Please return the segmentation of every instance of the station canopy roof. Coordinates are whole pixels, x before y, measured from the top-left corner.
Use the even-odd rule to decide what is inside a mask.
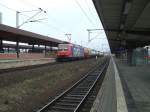
[[[16,48],[17,47],[16,44],[3,43],[3,47],[8,48]],[[25,45],[19,45],[19,48],[22,49],[32,49],[33,47],[33,46]],[[43,45],[42,47],[40,46],[41,47],[35,46],[34,47],[34,49],[40,49],[38,50],[42,49],[40,50],[45,50],[45,47]],[[50,49],[50,47],[46,47],[46,49]]]
[[[149,45],[150,43],[150,0],[93,0],[95,7],[102,23],[108,39],[110,46],[112,51],[118,47],[120,46],[124,46],[128,48],[142,47],[145,45]]]
[[[38,34],[23,30],[12,27],[6,25],[0,24],[0,39],[7,41],[11,41],[15,42],[19,41],[19,42],[31,44],[44,45],[57,47],[59,45],[57,44],[63,43],[65,42],[57,39],[56,39],[46,36],[45,36]]]

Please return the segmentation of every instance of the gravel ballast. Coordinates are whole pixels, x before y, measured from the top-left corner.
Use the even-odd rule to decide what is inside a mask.
[[[101,62],[103,58],[98,58],[97,61],[95,58],[91,59],[76,61],[70,62],[51,65],[41,67],[27,70],[17,71],[9,73],[5,73],[0,75],[0,112],[33,112],[58,95],[66,89],[72,85],[82,77],[97,64]]]

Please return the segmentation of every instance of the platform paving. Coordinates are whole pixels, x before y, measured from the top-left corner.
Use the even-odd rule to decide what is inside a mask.
[[[124,92],[126,101],[127,102],[128,112],[150,112],[150,65],[134,66],[128,66],[126,62],[127,61],[122,61],[118,59],[115,60],[117,67],[119,71],[119,73],[123,87]]]
[[[110,60],[110,62],[106,72],[106,75],[102,84],[101,89],[100,89],[96,98],[94,102],[90,112],[117,112],[117,103],[116,96],[115,81],[115,73],[112,60]]]
[[[0,69],[5,69],[12,68],[21,67],[33,65],[37,65],[42,64],[51,63],[55,62],[55,59],[53,58],[42,58],[40,59],[23,59],[25,60],[21,59],[23,60],[17,59],[19,60],[13,59],[15,60],[11,59],[7,60],[6,59],[4,60],[0,60]]]
[[[115,59],[111,58],[110,61],[109,65],[107,69],[105,77],[98,94],[93,104],[92,108],[90,112],[128,112],[127,106],[124,93],[121,81],[119,75],[119,73],[114,60]]]

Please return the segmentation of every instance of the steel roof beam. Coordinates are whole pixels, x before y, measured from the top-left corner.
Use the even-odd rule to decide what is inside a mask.
[[[125,29],[125,25],[128,14],[130,9],[131,9],[132,3],[131,4],[132,0],[123,0],[122,11],[121,9],[120,23],[119,28],[120,30],[124,30]]]
[[[123,31],[125,30],[112,29],[105,29],[106,32],[113,32],[120,33],[124,31],[124,32],[128,34],[132,34],[144,36],[150,36],[150,31],[146,30],[148,31],[136,30],[129,30]]]
[[[48,44],[49,46],[52,42],[54,46],[60,43],[61,43],[65,42],[57,39],[56,39],[46,36],[42,35],[27,31],[19,29],[16,29],[16,28],[1,24],[0,25],[0,39],[2,39],[8,41],[14,41],[14,42],[18,41],[24,43],[32,43],[36,42],[36,44],[38,44],[45,45],[45,42],[47,46]]]
[[[135,25],[139,19],[147,5],[148,5],[150,1],[148,0],[141,0],[140,3],[140,7],[138,7],[139,11],[133,10],[136,11],[137,14],[135,14],[133,19],[134,19],[131,24],[128,25],[128,28],[134,28]],[[133,12],[130,14],[134,13],[136,13],[131,10]],[[134,1],[133,2],[134,4]],[[130,17],[129,16],[129,18],[130,18]]]

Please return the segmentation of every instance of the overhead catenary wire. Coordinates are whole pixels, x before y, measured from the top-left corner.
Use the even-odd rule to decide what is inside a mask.
[[[64,26],[61,22],[57,21],[58,20],[50,15],[50,17],[47,18],[51,20],[49,21],[51,21],[57,25],[59,24],[60,27],[60,24],[63,28]],[[29,5],[32,7],[37,8],[39,8],[39,6],[32,3],[27,0],[19,0],[19,1]],[[49,15],[48,13],[45,13],[48,17]],[[59,28],[54,28],[57,29],[61,29]],[[50,26],[49,24],[48,26]],[[65,27],[65,29],[66,29],[66,28]]]
[[[16,13],[17,11],[17,10],[9,7],[1,3],[0,2],[0,6],[1,6],[8,9],[8,10],[12,11]],[[20,14],[26,17],[30,17],[26,15],[21,13]]]
[[[18,0],[29,5],[36,8],[38,8],[40,7],[28,1],[22,0]],[[56,19],[51,16],[52,17],[48,19],[50,19],[57,24],[57,23]],[[46,13],[47,15],[49,14],[47,13]],[[61,23],[59,22],[58,22],[59,24]]]
[[[50,24],[46,23],[42,21],[39,21],[39,23],[49,28],[49,29],[53,29],[58,32],[64,34],[65,34],[65,32],[61,30],[61,29],[54,26]],[[64,38],[65,37],[59,36],[60,38]],[[48,33],[48,35],[49,35],[49,34]]]
[[[20,11],[24,13],[26,12],[30,12],[39,11],[37,10],[29,10],[25,11]]]
[[[20,11],[16,10],[16,9],[11,8],[1,3],[0,3],[0,6],[4,7],[4,8],[7,8],[7,9],[16,13],[17,11],[20,12]],[[26,17],[30,17],[24,14],[20,13],[22,15]],[[32,11],[33,11],[33,10]],[[34,10],[35,11],[35,10]],[[21,12],[22,12],[22,11]]]
[[[39,8],[39,6],[35,5],[30,2],[26,0],[19,0],[20,2],[30,5],[30,6],[35,8]]]
[[[1,6],[6,8],[14,12],[18,11],[16,10],[11,8],[1,3],[0,4]]]
[[[61,29],[52,25],[48,23],[46,23],[42,21],[39,20],[43,20],[47,18],[42,18],[40,19],[28,21],[32,23],[33,22],[37,22],[46,26],[47,27],[55,29],[55,30],[64,34],[66,32]],[[28,17],[30,16],[25,16]]]
[[[45,25],[46,26],[53,28],[58,31],[58,30],[64,33],[65,33],[65,32],[61,30],[61,29],[47,23],[45,23],[41,21],[39,21],[40,23]],[[17,10],[9,7],[1,3],[0,4],[1,6],[10,10],[14,12],[17,12]],[[29,18],[30,16],[20,13],[22,15]],[[26,11],[24,12],[28,12],[30,11]],[[31,10],[34,11],[36,10]],[[18,12],[20,12],[19,10]],[[39,18],[38,20],[40,20]],[[42,19],[43,19],[43,18],[42,17]],[[34,20],[33,19],[33,21],[34,21]],[[32,21],[31,20],[31,22],[32,22]]]
[[[86,11],[77,0],[75,0],[76,2],[76,3],[81,10],[84,15],[88,20],[91,25],[93,26],[97,26],[96,21],[97,21],[95,17],[94,19],[95,15],[94,13],[93,15],[93,11],[94,11],[92,7],[89,6],[91,5],[89,5],[87,0],[85,0],[86,4],[88,8],[88,14]],[[52,25],[41,21],[40,23],[46,26],[47,27],[52,28],[57,31],[63,32],[64,34],[67,33],[61,30],[63,29],[60,29],[61,27],[58,28],[58,27],[55,27],[55,25]],[[27,0],[18,0],[24,2],[26,4],[27,4],[32,7],[39,8],[39,6],[35,5],[35,2],[34,4],[31,2]],[[49,20],[54,22],[52,23],[54,23],[58,26],[58,23],[60,27],[60,23],[60,22],[56,20],[58,19],[54,18],[50,15],[49,15],[48,19],[51,19]],[[89,16],[89,14],[91,15],[93,16]],[[62,23],[61,25],[62,27]],[[96,38],[95,36],[94,38]],[[93,18],[90,18],[91,17]]]
[[[56,30],[57,32],[60,32],[64,34],[67,33],[61,30],[61,29],[47,23],[44,23],[44,22],[40,21],[41,19],[36,20],[38,22],[52,29]],[[11,11],[16,13],[17,11],[16,9],[14,9],[7,6],[7,5],[4,5],[4,4],[0,3],[0,6],[4,7],[4,8],[6,8]],[[29,18],[30,16],[26,15],[22,13],[19,13],[25,17]],[[31,23],[34,22],[35,20],[31,20]],[[24,21],[23,18],[21,18],[23,20],[24,23]],[[19,11],[18,11],[19,12]],[[43,18],[42,18],[43,19]],[[30,21],[29,22],[30,22]]]
[[[91,14],[93,14],[89,5],[87,0],[84,0],[88,9]]]
[[[105,38],[101,38],[97,36],[99,36],[101,32],[100,31],[97,35],[90,39],[90,42],[95,39],[107,39]]]
[[[76,3],[83,13],[88,20],[91,24],[91,25],[95,26],[93,22],[85,11],[82,7],[77,0],[75,0]]]
[[[45,22],[40,22],[42,24],[52,29],[53,28],[55,30],[60,32],[63,32],[64,35],[66,32],[64,32],[64,30],[61,29],[61,27],[56,27],[56,25],[58,25],[57,23],[56,25],[52,25],[48,23],[45,23]],[[76,0],[78,4],[79,7],[81,7],[81,10],[83,10],[84,15],[88,18],[88,21],[93,25],[94,25],[93,22],[85,10],[85,9],[83,9],[83,7],[81,6],[80,3]],[[17,10],[10,8],[5,5],[4,5],[4,7],[13,11],[16,12]],[[25,17],[29,17],[29,16],[27,16],[26,14],[20,13],[20,15],[26,16]],[[55,21],[55,19],[52,18],[49,18],[49,19],[53,19],[54,21],[57,22],[57,21]],[[36,7],[34,4],[35,7],[38,8],[38,7]],[[33,7],[33,4],[32,4]],[[24,1],[24,0],[23,0]],[[22,12],[22,11],[21,11]],[[58,21],[59,22],[59,21]]]
[[[65,30],[64,32],[63,30],[52,25],[51,24],[40,21],[38,22],[50,28],[52,28],[59,32],[63,33],[64,34],[65,34]]]
[[[87,7],[89,11],[89,12],[92,16],[92,19],[94,16],[94,20],[97,21],[95,17],[92,12],[92,10],[88,2],[88,0],[84,0]]]

